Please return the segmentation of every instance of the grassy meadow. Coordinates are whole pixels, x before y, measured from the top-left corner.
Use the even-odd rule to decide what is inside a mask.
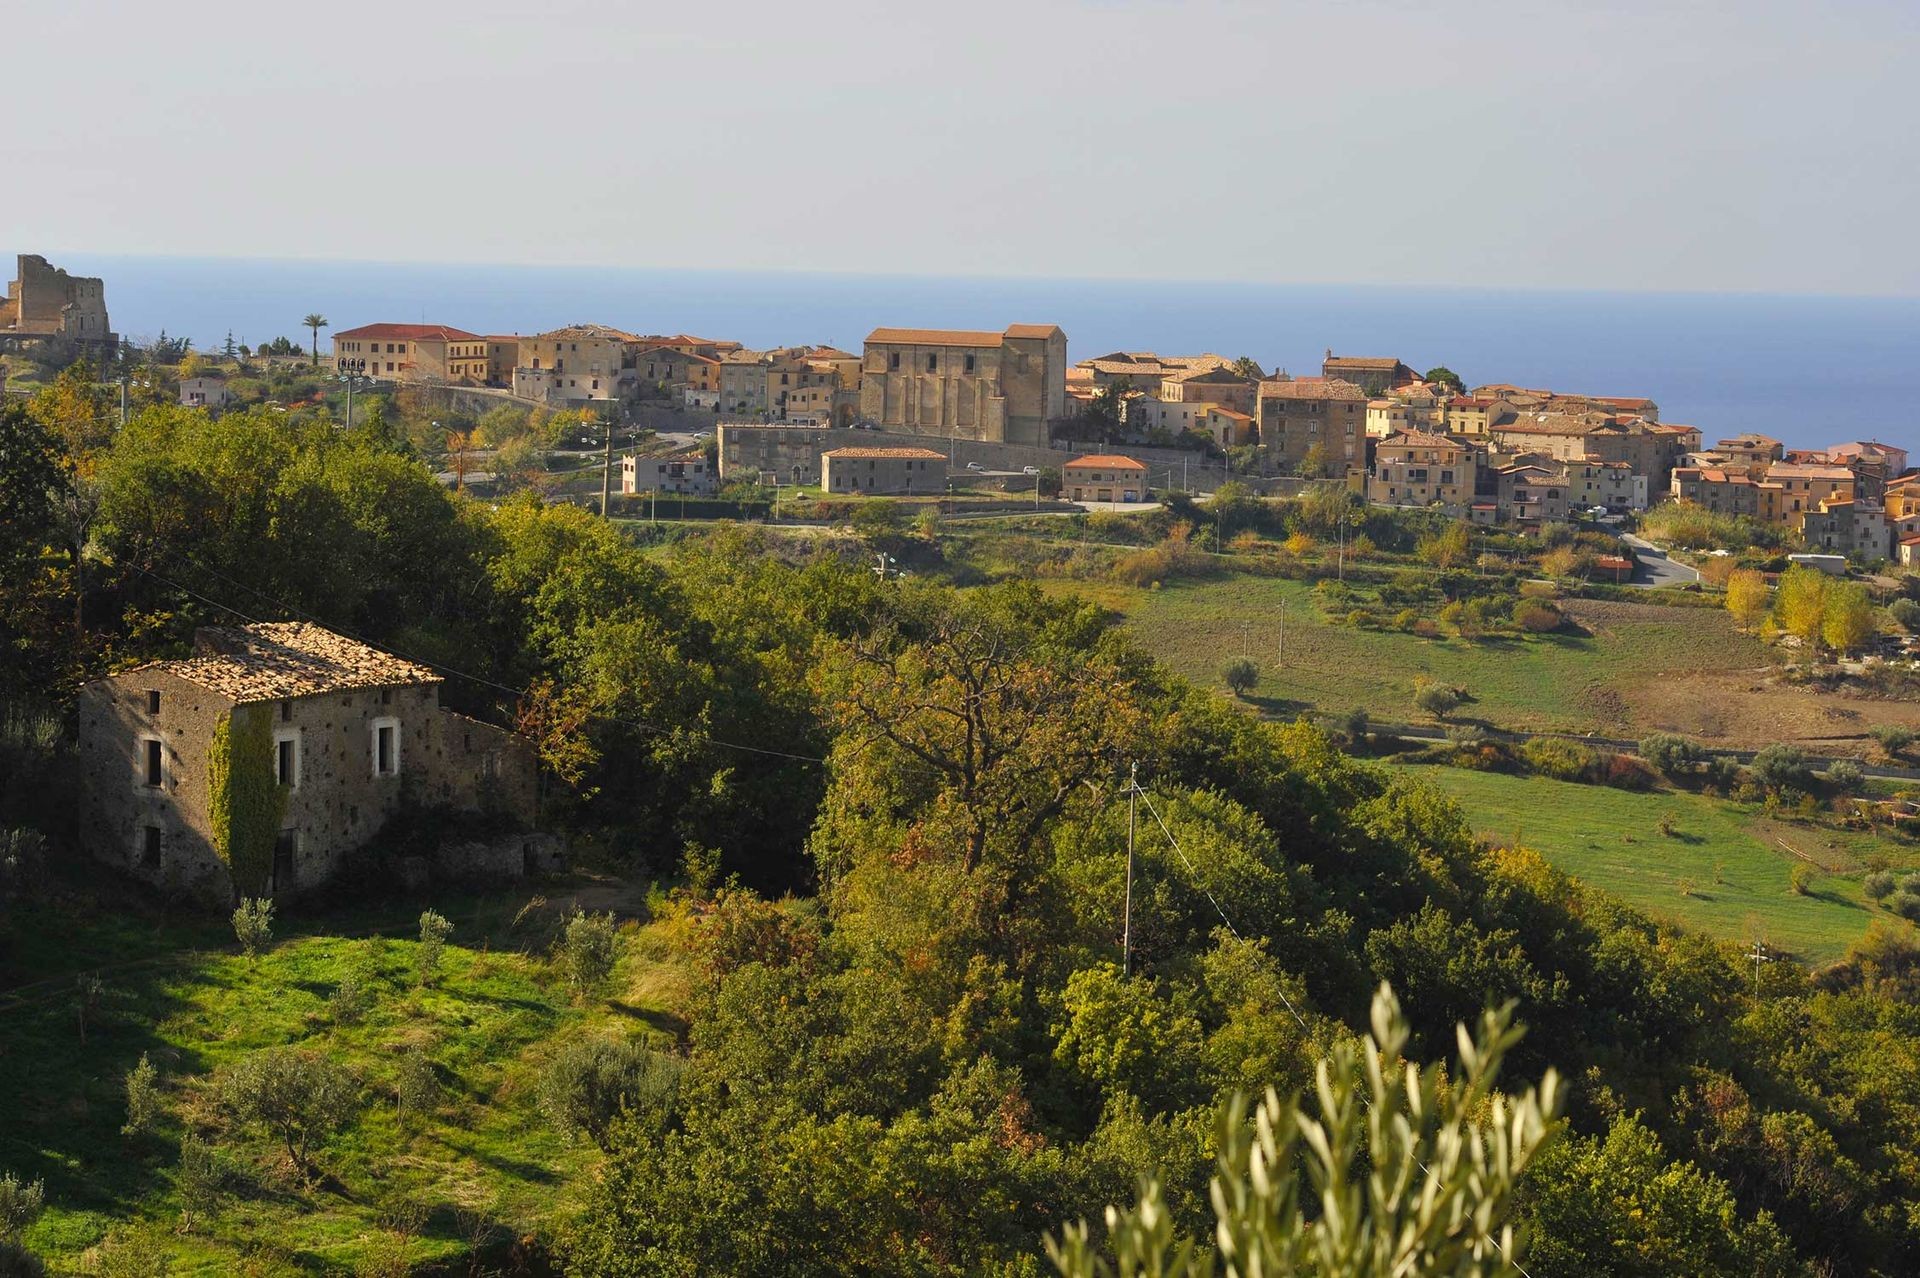
[[[1050,580],[1048,588],[1087,596],[1119,613],[1146,649],[1203,686],[1220,688],[1223,663],[1244,653],[1258,664],[1261,678],[1249,697],[1257,704],[1287,715],[1308,708],[1336,714],[1362,707],[1377,718],[1408,722],[1421,718],[1412,705],[1414,682],[1422,676],[1465,689],[1475,698],[1454,716],[1514,728],[1634,736],[1643,729],[1617,692],[1630,682],[1656,680],[1667,672],[1743,669],[1768,663],[1760,643],[1736,632],[1724,612],[1706,609],[1668,609],[1669,616],[1613,620],[1600,634],[1551,634],[1477,639],[1437,638],[1330,623],[1322,617],[1307,581],[1236,574],[1218,578],[1169,582],[1157,588],[1139,588],[1098,581]]]
[[[1648,913],[1673,920],[1707,934],[1743,943],[1758,939],[1814,963],[1835,959],[1877,919],[1905,927],[1898,918],[1862,896],[1861,879],[1868,866],[1889,863],[1898,868],[1915,860],[1911,850],[1868,835],[1775,820],[1754,806],[1678,792],[1633,792],[1606,787],[1432,765],[1394,765],[1397,770],[1430,782],[1460,801],[1477,835],[1533,847],[1562,869]],[[1794,893],[1791,874],[1804,859],[1821,867],[1806,895]],[[1660,833],[1661,817],[1670,815],[1673,834]]]
[[[560,1136],[537,1110],[540,1067],[559,1047],[580,1035],[638,1035],[667,1042],[677,1034],[678,968],[643,956],[661,950],[629,925],[624,956],[605,997],[576,1000],[546,956],[562,914],[542,900],[519,894],[440,905],[455,926],[436,982],[423,988],[413,980],[417,903],[400,918],[355,916],[292,920],[288,937],[251,963],[231,941],[209,948],[204,920],[177,932],[182,948],[161,953],[154,928],[128,939],[125,918],[50,911],[21,920],[25,929],[67,926],[84,934],[77,954],[118,959],[95,968],[103,985],[82,1033],[74,973],[17,988],[0,999],[0,1088],[15,1116],[0,1128],[0,1167],[46,1183],[48,1210],[24,1241],[56,1267],[92,1264],[106,1248],[152,1247],[172,1257],[174,1274],[390,1272],[485,1252],[499,1256],[544,1228],[563,1184],[590,1152]],[[212,1074],[253,1050],[285,1043],[313,1047],[357,1075],[363,1105],[356,1121],[320,1148],[317,1178],[302,1177],[265,1133],[229,1131],[213,1100]],[[212,1210],[184,1224],[178,1171],[180,1139],[189,1132],[218,1145],[224,1185]],[[159,1071],[164,1103],[162,1119],[151,1134],[125,1137],[125,1076],[144,1053]],[[439,1098],[426,1114],[401,1113],[396,1101],[397,1063],[414,1051],[430,1062]],[[373,1007],[358,1023],[336,1023],[327,1000],[355,964],[372,970]],[[84,938],[95,924],[115,935]],[[321,926],[354,935],[319,935]]]

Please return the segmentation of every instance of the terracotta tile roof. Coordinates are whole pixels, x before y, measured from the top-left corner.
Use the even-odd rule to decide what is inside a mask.
[[[1005,334],[985,331],[901,328],[882,328],[873,329],[866,338],[867,344],[940,346],[945,347],[1000,347]]]
[[[474,341],[487,340],[480,335],[444,325],[386,323],[378,323],[334,332],[331,337],[336,341],[345,338],[353,339],[400,340],[441,340]]]
[[[1267,380],[1259,383],[1258,394],[1260,399],[1365,401],[1368,397],[1358,385],[1338,379],[1312,378],[1296,378],[1289,380]]]
[[[441,683],[440,676],[431,669],[309,623],[300,622],[255,623],[242,627],[202,627],[196,634],[196,657],[154,663],[140,669],[159,668],[241,704],[357,689]]]
[[[1394,371],[1403,366],[1400,360],[1390,357],[1368,357],[1330,356],[1323,361],[1323,368],[1365,370]]]
[[[1252,416],[1226,407],[1212,404],[1209,409],[1216,415],[1243,421],[1253,421]]]
[[[1135,459],[1119,455],[1089,455],[1075,458],[1066,464],[1064,468],[1094,467],[1108,469],[1147,471],[1148,467]]]
[[[989,331],[901,328],[875,328],[866,339],[867,344],[920,345],[987,348],[1001,346],[1006,339],[1046,339],[1063,333],[1056,325],[1015,324],[998,333]]]
[[[1169,370],[1161,364],[1135,360],[1118,360],[1103,358],[1085,361],[1075,367],[1090,373],[1095,372],[1117,376],[1163,377]]]
[[[1769,479],[1790,478],[1853,480],[1855,476],[1850,468],[1831,464],[1786,462],[1778,462],[1769,468],[1767,475]]]
[[[1413,447],[1458,449],[1465,447],[1461,443],[1447,437],[1419,431],[1402,431],[1390,436],[1381,443],[1385,445],[1393,445]]]
[[[931,459],[946,460],[945,454],[929,449],[913,447],[845,447],[826,451],[820,455],[825,458],[850,459]]]

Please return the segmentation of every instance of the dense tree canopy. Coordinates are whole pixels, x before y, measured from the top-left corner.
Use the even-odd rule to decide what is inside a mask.
[[[585,511],[521,494],[492,507],[446,489],[378,432],[291,414],[147,407],[118,434],[95,432],[99,403],[72,385],[58,405],[0,414],[0,554],[9,568],[0,689],[39,688],[56,700],[112,663],[182,652],[197,623],[304,616],[439,666],[450,702],[527,728],[551,764],[545,815],[615,867],[680,881],[664,920],[699,974],[680,1057],[622,1118],[600,1066],[582,1073],[604,1155],[558,1240],[575,1273],[1043,1274],[1042,1237],[1083,1218],[1104,1247],[1103,1206],[1133,1201],[1146,1174],[1181,1236],[1207,1238],[1219,1116],[1234,1097],[1312,1090],[1318,1064],[1368,1030],[1374,990],[1390,981],[1405,1016],[1392,1053],[1420,1063],[1452,1056],[1456,1026],[1505,1001],[1529,1029],[1506,1063],[1523,1080],[1561,1071],[1568,1129],[1523,1176],[1515,1203],[1532,1274],[1912,1272],[1920,1261],[1920,1047],[1912,957],[1888,942],[1817,978],[1786,962],[1755,975],[1730,948],[1658,924],[1567,878],[1528,850],[1477,843],[1452,800],[1343,754],[1314,726],[1257,721],[1145,659],[1102,609],[1013,580],[968,586],[876,579],[857,540],[798,549],[740,528],[649,550]],[[1351,518],[1343,493],[1316,508],[1334,524]],[[1128,778],[1137,766],[1130,904]],[[1825,600],[1789,627],[1817,635]]]

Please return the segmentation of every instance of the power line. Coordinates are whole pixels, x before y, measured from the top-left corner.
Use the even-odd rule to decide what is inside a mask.
[[[216,570],[201,565],[202,570],[257,597],[284,615],[292,615],[370,646],[381,646],[408,660],[436,671],[519,698],[530,695],[530,690],[518,688],[386,645],[377,645],[352,631],[288,604]],[[824,758],[738,743],[702,733],[701,737],[705,744],[747,753],[821,765],[829,762]],[[164,576],[137,565],[130,565],[138,572],[184,593],[201,602],[252,623],[259,623],[261,619]],[[663,736],[672,735],[681,729],[597,711],[587,711],[591,718]]]

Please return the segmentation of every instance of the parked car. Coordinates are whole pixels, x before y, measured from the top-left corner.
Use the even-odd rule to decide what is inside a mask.
[[[979,462],[967,462],[966,467],[969,471],[980,472],[984,472],[984,467]]]
[[[1039,475],[1040,471],[1039,467],[1029,465],[1024,467],[1022,473],[1027,476],[1035,476]]]

